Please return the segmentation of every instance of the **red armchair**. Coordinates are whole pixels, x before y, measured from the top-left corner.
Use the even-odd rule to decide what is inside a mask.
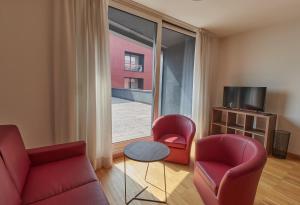
[[[17,127],[12,125],[0,125],[0,205],[23,205],[27,204],[38,205],[51,205],[55,204],[74,205],[95,205],[93,204],[105,205],[109,204],[92,167],[85,155],[85,144],[83,141],[26,150]]]
[[[152,128],[154,140],[165,144],[169,147],[170,151],[170,155],[165,160],[168,161],[183,164],[189,164],[190,160],[190,154],[191,146],[196,130],[195,125],[193,121],[187,117],[180,115],[177,114],[173,115],[168,115],[160,117],[154,122]]]
[[[237,135],[225,135],[216,135],[207,137],[198,141],[196,145],[196,159],[194,171],[194,183],[203,200],[206,205],[253,205],[257,187],[261,174],[267,158],[266,152],[263,146],[254,139]]]

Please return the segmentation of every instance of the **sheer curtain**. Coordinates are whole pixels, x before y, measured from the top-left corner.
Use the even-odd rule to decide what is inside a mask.
[[[210,33],[203,30],[197,32],[196,38],[195,57],[194,71],[193,90],[193,105],[192,107],[193,119],[195,122],[197,127],[196,138],[200,138],[208,135],[209,131],[209,122],[211,107],[211,96],[212,78],[214,70],[216,66],[217,50],[218,43],[217,38]]]
[[[54,22],[54,40],[55,44],[54,49],[54,67],[54,129],[56,142],[63,142],[77,140],[85,140],[87,143],[87,153],[95,169],[102,167],[110,167],[112,163],[111,98],[111,84],[110,80],[108,18],[107,14],[108,10],[108,0],[87,0],[83,1],[73,0],[56,0],[54,3],[54,9],[57,16]]]
[[[192,109],[190,105],[191,105],[193,88],[192,89],[193,84],[190,82],[193,82],[193,71],[194,61],[195,47],[195,43],[194,39],[188,39],[190,40],[185,40],[184,47],[183,66],[182,65],[183,70],[182,71],[182,84],[181,88],[180,109],[180,113],[188,116],[191,117]]]

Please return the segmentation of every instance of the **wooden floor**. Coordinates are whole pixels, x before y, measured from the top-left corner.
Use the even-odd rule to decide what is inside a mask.
[[[259,185],[255,201],[255,205],[300,205],[300,161],[292,159],[282,160],[273,158],[269,158],[263,172]],[[204,205],[195,188],[192,182],[193,173],[191,167],[177,165],[169,163],[166,163],[167,186],[168,198],[168,204],[173,205]],[[124,205],[124,183],[123,158],[116,160],[112,168],[108,170],[100,170],[96,172],[104,188],[104,190],[111,204],[112,205]],[[128,197],[133,196],[146,185],[148,184],[144,182],[144,176],[146,168],[146,164],[135,162],[128,160],[127,162],[128,186]],[[151,163],[148,174],[148,181],[159,187],[157,188],[151,188],[140,196],[155,199],[163,199],[163,193],[158,189],[163,187],[163,168],[161,163]],[[135,201],[130,204],[134,205],[151,204],[157,204],[146,202]]]

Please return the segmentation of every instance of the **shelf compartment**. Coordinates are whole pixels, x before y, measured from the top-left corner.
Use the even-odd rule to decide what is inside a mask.
[[[255,116],[250,115],[246,115],[245,125],[245,129],[248,130],[249,130],[253,129],[254,117]]]
[[[237,124],[236,123],[237,117],[237,113],[233,112],[230,112],[229,110],[228,114],[228,118],[227,119],[229,127],[231,125]]]
[[[236,134],[236,130],[229,127],[227,129],[227,134]]]
[[[266,129],[267,123],[267,121],[265,117],[256,117],[255,124],[254,123],[254,128],[258,129],[259,130],[266,130],[267,128]]]
[[[245,127],[246,115],[244,114],[238,114],[237,116],[236,123],[237,125]]]
[[[244,132],[244,136],[251,137],[252,139],[253,135],[253,134],[248,132]]]
[[[245,126],[245,118],[246,116],[244,114],[233,112],[228,111],[228,121],[227,125],[230,129],[234,129],[236,134],[237,131],[241,131],[238,133],[242,133],[242,136],[245,129],[244,124]]]
[[[213,110],[213,116],[212,114],[213,119],[213,123],[221,124],[222,125],[226,125],[227,119],[227,113],[226,111],[218,110]]]
[[[265,141],[264,137],[263,137],[259,135],[254,134],[253,137],[254,139],[258,141],[263,145],[265,146]]]
[[[218,124],[213,123],[212,126],[212,133],[210,133],[214,135],[215,134],[226,134],[227,132],[226,127],[224,126],[222,126]]]
[[[244,136],[244,132],[240,130],[235,130],[235,134]]]

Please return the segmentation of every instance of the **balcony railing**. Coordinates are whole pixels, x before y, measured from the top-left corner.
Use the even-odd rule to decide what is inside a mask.
[[[125,63],[125,70],[127,70],[137,72],[143,72],[143,65],[128,64]]]

